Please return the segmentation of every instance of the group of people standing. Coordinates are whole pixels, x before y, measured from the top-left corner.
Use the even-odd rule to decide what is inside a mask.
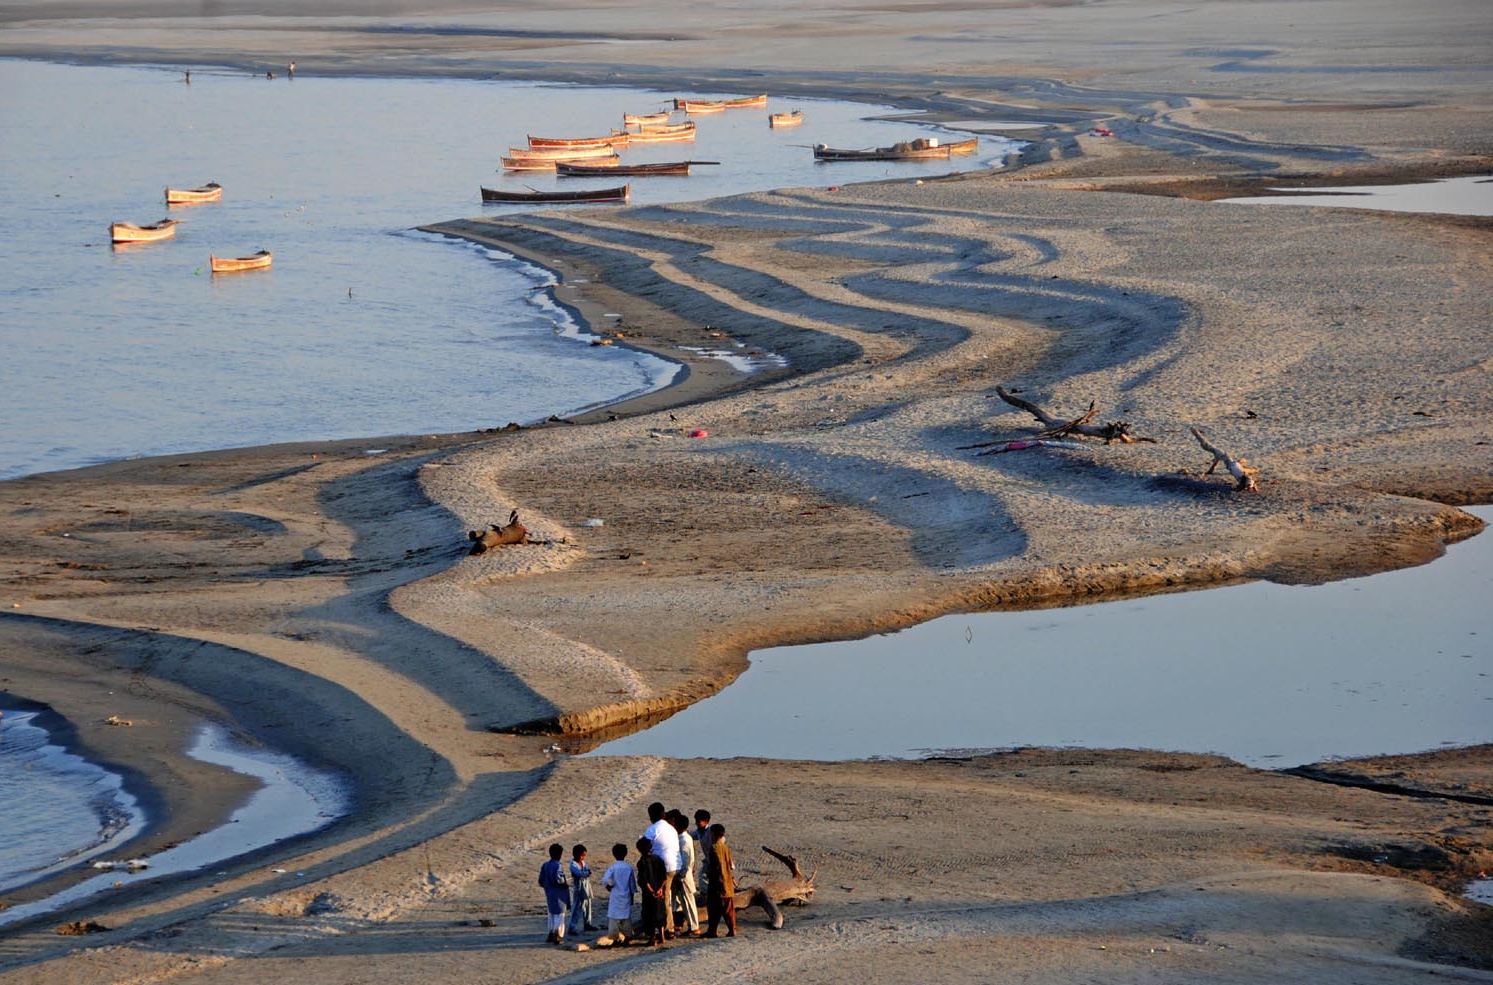
[[[650,825],[634,845],[639,855],[635,866],[627,862],[629,847],[621,842],[611,847],[614,860],[602,876],[602,887],[607,890],[607,937],[613,944],[634,943],[654,946],[676,937],[720,937],[719,926],[724,921],[728,936],[736,936],[734,865],[723,824],[712,824],[709,810],[695,810],[693,829],[686,815],[656,802],[648,806]],[[592,924],[592,894],[586,846],[574,845],[567,878],[562,866],[563,846],[554,843],[549,849],[549,860],[541,866],[538,880],[545,893],[549,919],[547,943],[562,944],[566,935],[601,929]],[[635,926],[632,920],[633,902],[641,895],[641,917]],[[707,928],[702,931],[698,903],[702,897],[706,905]]]

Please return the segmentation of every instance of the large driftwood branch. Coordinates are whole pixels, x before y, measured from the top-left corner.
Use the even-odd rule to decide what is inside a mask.
[[[769,878],[764,883],[739,887],[734,897],[737,909],[742,910],[752,906],[759,906],[765,911],[772,929],[780,929],[783,925],[783,916],[778,904],[783,903],[806,904],[814,893],[814,881],[817,876],[817,869],[805,878],[796,857],[778,852],[766,846],[762,846],[763,851],[780,861],[789,869],[790,878]]]
[[[1045,430],[1039,433],[1039,437],[1061,438],[1077,435],[1102,439],[1107,444],[1118,442],[1127,444],[1142,442],[1154,443],[1155,439],[1131,434],[1129,423],[1122,420],[1113,421],[1103,425],[1097,425],[1090,423],[1097,414],[1097,404],[1091,400],[1088,410],[1077,418],[1067,419],[1056,417],[1038,405],[1017,396],[999,386],[995,389],[998,396],[1006,403],[1032,414],[1036,420],[1044,426]]]
[[[1260,472],[1259,468],[1250,466],[1246,459],[1237,459],[1208,440],[1199,428],[1192,427],[1191,432],[1204,450],[1214,457],[1204,474],[1212,474],[1220,464],[1236,479],[1236,491],[1259,491],[1255,476]]]

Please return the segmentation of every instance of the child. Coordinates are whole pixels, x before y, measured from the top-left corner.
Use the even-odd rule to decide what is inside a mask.
[[[735,905],[734,863],[726,839],[726,830],[722,824],[716,823],[710,827],[711,845],[709,860],[709,886],[707,898],[708,922],[708,937],[714,938],[719,936],[718,925],[724,917],[728,932],[727,936],[737,936]]]
[[[668,873],[663,858],[652,853],[653,841],[645,836],[637,840],[636,846],[640,855],[637,865],[637,880],[642,896],[641,932],[649,946],[662,944],[669,919],[667,904]]]
[[[538,877],[538,884],[544,889],[548,916],[548,930],[547,943],[562,945],[565,929],[565,912],[570,903],[569,885],[561,866],[563,847],[559,844],[552,844],[549,848],[549,860],[542,865]]]
[[[603,875],[602,886],[609,891],[607,912],[608,922],[608,937],[616,944],[623,944],[633,933],[631,915],[633,900],[638,888],[633,868],[626,861],[628,850],[625,843],[617,843],[611,848],[615,860]]]
[[[581,843],[573,846],[573,857],[569,865],[573,896],[568,928],[569,932],[574,935],[599,929],[591,923],[592,911],[591,871],[587,862],[587,847]]]

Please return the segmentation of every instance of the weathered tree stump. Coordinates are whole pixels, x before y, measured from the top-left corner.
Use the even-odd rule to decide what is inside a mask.
[[[469,531],[468,538],[474,543],[469,554],[474,555],[481,554],[490,549],[506,545],[527,543],[528,531],[519,523],[517,509],[511,512],[507,525],[492,524],[488,531]]]

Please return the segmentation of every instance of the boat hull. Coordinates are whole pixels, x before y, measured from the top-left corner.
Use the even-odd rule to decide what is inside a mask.
[[[676,162],[595,167],[584,163],[556,162],[556,174],[561,177],[603,177],[612,175],[635,176],[687,176],[690,172],[690,162]]]
[[[167,205],[185,205],[219,201],[222,194],[222,188],[217,182],[211,182],[206,185],[195,189],[176,189],[168,187],[165,190],[165,200]]]
[[[114,223],[110,225],[111,241],[116,244],[123,244],[155,242],[175,237],[177,220],[166,219],[153,224],[141,226],[125,222]]]
[[[528,136],[529,147],[536,150],[545,149],[555,149],[616,146],[626,146],[630,135],[624,131],[614,131],[607,136],[582,138],[552,138]]]
[[[480,191],[483,203],[523,203],[527,204],[542,203],[567,204],[590,203],[626,203],[630,197],[630,185],[619,187],[568,192],[542,192],[538,191],[524,192],[505,191],[481,187]]]
[[[234,258],[210,256],[210,268],[212,273],[230,273],[266,269],[271,266],[272,254],[268,251],[262,250],[250,256]]]
[[[607,157],[536,158],[514,158],[506,157],[501,159],[503,169],[511,171],[555,171],[559,163],[573,163],[605,168],[620,164],[620,156],[614,153]]]
[[[769,114],[769,126],[773,128],[783,128],[792,127],[800,125],[803,121],[802,113],[798,111],[794,111],[789,113]]]

